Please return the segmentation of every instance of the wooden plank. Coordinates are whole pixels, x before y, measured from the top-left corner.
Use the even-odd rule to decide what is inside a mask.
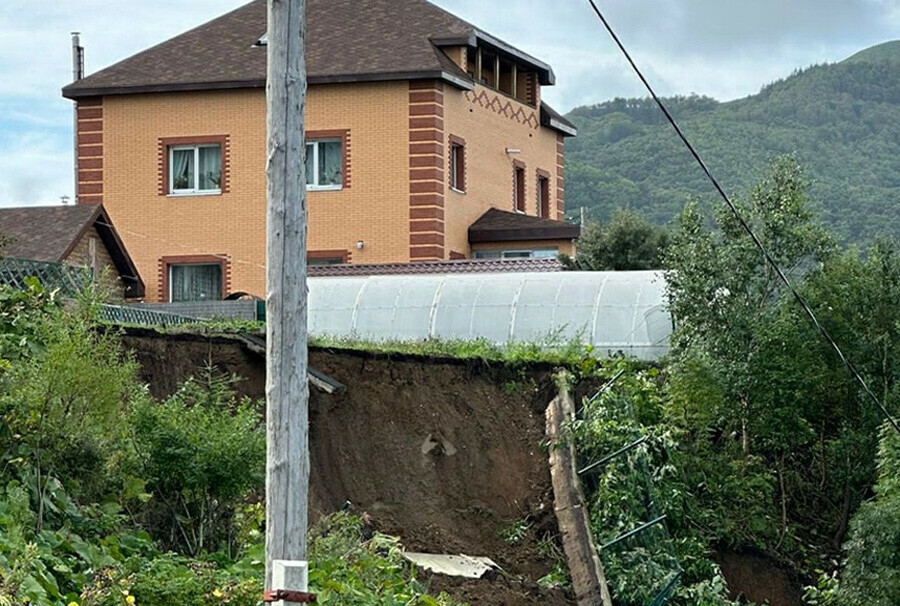
[[[307,82],[304,49],[306,34],[305,0],[268,0],[267,65],[267,352],[266,396],[267,400],[266,567],[265,590],[306,591],[305,583],[301,565],[291,566],[282,583],[286,587],[273,587],[273,561],[300,563],[306,559],[307,544],[309,464],[308,427],[306,242],[307,238],[307,208],[304,159],[305,145],[304,119]]]
[[[319,389],[329,394],[339,393],[346,391],[347,387],[342,383],[322,372],[307,365],[308,376],[309,382]],[[265,357],[266,355],[266,339],[252,335],[241,335],[240,339],[244,346],[252,352]]]
[[[613,606],[602,565],[590,526],[589,517],[577,472],[577,459],[574,444],[565,439],[563,427],[566,421],[575,418],[575,407],[567,389],[563,389],[546,410],[546,430],[550,445],[549,458],[555,505],[555,511],[578,606]]]

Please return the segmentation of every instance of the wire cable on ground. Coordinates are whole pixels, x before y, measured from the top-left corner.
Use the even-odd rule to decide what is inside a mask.
[[[871,390],[864,379],[823,325],[819,321],[815,314],[798,291],[794,287],[790,280],[766,249],[712,173],[698,152],[683,132],[670,112],[641,71],[603,14],[594,0],[587,0],[594,11],[632,68],[679,137],[724,201],[743,229],[748,234],[767,262],[772,267],[824,339],[832,348],[851,374],[861,386],[871,401],[878,407],[895,430],[900,434],[900,425],[892,416],[884,405]]]

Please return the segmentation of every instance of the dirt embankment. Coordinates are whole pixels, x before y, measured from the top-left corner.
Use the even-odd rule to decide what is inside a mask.
[[[739,552],[728,549],[722,549],[715,552],[714,559],[718,562],[727,581],[732,599],[744,598],[756,603],[766,603],[770,606],[802,606],[803,602],[802,582],[788,569],[764,554],[752,552]]]
[[[509,574],[490,581],[463,581],[434,576],[427,582],[473,604],[519,605],[524,604],[564,605],[572,602],[558,590],[541,591],[535,581],[553,570],[557,530],[544,439],[544,409],[554,393],[549,369],[536,369],[523,374],[479,364],[315,350],[310,352],[310,365],[347,385],[347,392],[330,396],[312,388],[310,400],[311,508],[313,515],[334,511],[348,502],[354,512],[367,512],[381,531],[400,536],[409,550],[489,556]],[[171,394],[180,382],[208,363],[246,378],[237,388],[244,395],[264,397],[265,368],[263,359],[232,340],[189,336],[161,336],[146,332],[132,332],[125,336],[125,345],[134,351],[146,382],[157,397]]]

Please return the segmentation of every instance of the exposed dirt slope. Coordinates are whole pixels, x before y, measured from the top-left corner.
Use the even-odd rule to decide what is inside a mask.
[[[400,536],[410,550],[490,556],[512,576],[489,581],[460,582],[446,577],[432,577],[432,584],[474,604],[569,604],[569,600],[558,591],[542,592],[534,581],[552,571],[554,562],[547,552],[555,546],[556,525],[544,442],[544,410],[553,393],[548,369],[537,369],[525,375],[477,364],[312,350],[310,365],[349,386],[344,394],[328,395],[313,389],[310,402],[311,506],[314,515],[333,511],[349,501],[352,510],[370,514],[377,529]],[[264,360],[230,340],[133,332],[124,338],[142,366],[143,377],[156,396],[168,395],[184,379],[208,363],[246,378],[238,389],[252,397],[264,397]],[[514,544],[500,535],[518,523],[526,529]]]

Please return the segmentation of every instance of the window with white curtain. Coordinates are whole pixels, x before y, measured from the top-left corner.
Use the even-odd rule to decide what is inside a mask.
[[[306,181],[308,190],[340,190],[343,185],[343,148],[341,140],[324,139],[308,141],[306,145]]]
[[[174,146],[169,148],[169,190],[171,194],[216,194],[221,192],[222,170],[222,156],[221,145],[217,144],[210,145]]]
[[[222,265],[214,264],[174,264],[169,266],[169,302],[200,301],[216,301],[221,300],[223,295],[222,282]]]
[[[478,259],[539,259],[556,258],[558,255],[558,248],[538,248],[534,249],[488,250],[474,251],[473,258]]]

